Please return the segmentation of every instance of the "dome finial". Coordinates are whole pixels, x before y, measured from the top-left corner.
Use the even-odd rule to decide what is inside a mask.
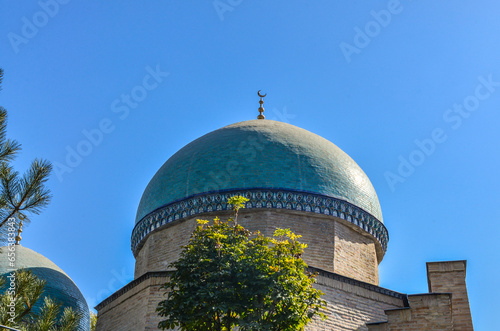
[[[15,245],[19,245],[19,244],[21,240],[22,239],[21,234],[23,230],[22,229],[24,216],[23,215],[19,215],[20,220],[19,227],[17,232],[17,236],[15,238]]]
[[[264,102],[263,99],[266,95],[267,97],[267,93],[263,95],[261,94],[260,93],[261,90],[258,91],[258,95],[260,98],[260,102],[259,100],[260,107],[258,109],[259,113],[260,113],[257,118],[258,119],[265,119],[265,116],[263,114],[264,110],[263,105]]]

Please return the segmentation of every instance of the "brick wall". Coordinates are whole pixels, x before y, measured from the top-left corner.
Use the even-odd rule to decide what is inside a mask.
[[[158,304],[163,298],[163,291],[161,287],[166,281],[168,277],[145,277],[134,285],[134,281],[119,290],[112,296],[113,300],[107,299],[102,303],[97,306],[98,314],[96,331],[105,331],[128,330],[132,331],[141,330],[158,330],[157,326],[160,318],[155,311]]]
[[[362,235],[361,230],[356,229],[348,224],[337,221],[335,224],[335,241],[334,264],[334,272],[351,277],[356,279],[374,284],[379,284],[378,265],[374,241],[370,238]]]
[[[452,305],[454,330],[460,331],[464,330],[473,330],[473,326],[468,297],[465,278],[466,276],[466,261],[448,261],[444,262],[427,262],[427,274],[428,278],[429,292],[438,293],[452,293]]]
[[[150,271],[164,271],[169,270],[168,265],[178,259],[179,255],[182,250],[181,246],[186,245],[193,231],[197,225],[196,218],[189,218],[189,219],[171,223],[151,233],[146,240],[136,257],[135,274],[135,279]]]
[[[416,330],[473,331],[472,320],[469,305],[465,281],[466,267],[466,261],[449,261],[445,262],[431,262],[427,263],[427,273],[429,289],[430,293],[426,294],[408,295],[409,308],[386,310],[387,321],[381,320],[368,325],[368,331],[390,331]]]
[[[254,210],[242,210],[238,219],[238,223],[252,231],[258,230],[270,237],[276,228],[290,228],[294,233],[302,235],[301,241],[308,245],[304,255],[304,259],[308,265],[347,276],[362,281],[378,285],[378,261],[377,257],[375,239],[365,232],[348,222],[332,216],[284,210],[264,210],[258,211]],[[135,279],[149,271],[159,271],[168,270],[168,265],[177,259],[182,249],[181,246],[186,244],[192,232],[197,225],[196,218],[212,220],[216,215],[225,220],[231,215],[227,212],[214,212],[209,214],[178,221],[166,225],[152,232],[146,239],[136,256]]]
[[[317,282],[314,286],[326,294],[322,298],[329,303],[324,313],[328,315],[328,320],[315,319],[306,327],[305,331],[336,330],[368,330],[364,323],[377,320],[385,319],[384,310],[396,308],[405,306],[401,295],[366,283],[360,282],[338,275],[322,271],[317,277]],[[165,299],[164,291],[161,287],[167,280],[166,276],[149,277],[151,273],[148,273],[130,283],[107,299],[97,307],[98,313],[98,320],[97,331],[128,331],[157,330],[158,323],[161,319],[156,312],[156,308],[159,302]]]
[[[370,324],[367,325],[369,331],[397,331],[420,330],[429,330],[454,331],[452,320],[451,303],[451,293],[440,293],[438,294],[427,294],[409,295],[408,299],[410,307],[397,309],[390,309],[385,311],[387,318],[386,322]]]
[[[365,323],[377,321],[385,321],[386,317],[384,311],[390,309],[399,308],[404,306],[404,300],[375,291],[369,287],[362,287],[348,281],[341,281],[318,275],[315,287],[326,293],[322,298],[328,302],[325,313],[329,317],[323,321],[319,318],[316,318],[307,326],[306,331],[340,330],[354,330],[359,331],[368,330]]]

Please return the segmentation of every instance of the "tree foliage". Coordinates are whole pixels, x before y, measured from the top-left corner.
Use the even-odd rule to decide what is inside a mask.
[[[4,108],[0,106],[0,213],[0,243],[5,243],[8,233],[7,228],[7,222],[11,222],[13,218],[17,224],[21,218],[26,223],[30,221],[29,214],[39,214],[43,208],[47,206],[51,199],[50,190],[44,186],[52,170],[52,166],[50,162],[40,159],[35,159],[31,164],[28,170],[22,175],[15,171],[11,163],[22,147],[17,141],[8,139],[6,135],[7,119],[7,112]],[[4,71],[0,68],[0,91]]]
[[[225,222],[217,218],[211,223],[205,220],[198,220],[199,225],[194,231],[188,244],[183,247],[179,260],[171,264],[175,270],[164,287],[167,291],[167,299],[161,302],[157,309],[160,316],[165,317],[159,324],[159,328],[164,329],[178,327],[182,330],[233,330],[236,326],[240,331],[253,330],[302,330],[315,314],[324,319],[321,309],[327,304],[321,298],[322,292],[312,287],[315,276],[305,271],[306,265],[301,257],[306,246],[297,240],[301,237],[286,229],[276,229],[273,237],[267,237],[258,232],[252,234],[237,223],[236,214],[248,199],[241,197],[235,197],[228,202],[233,205],[235,217]]]
[[[97,314],[92,311],[90,311],[90,331],[94,331],[96,330],[97,322]]]
[[[43,296],[46,281],[40,279],[29,270],[21,270],[13,272],[15,281],[13,281],[14,287],[10,288],[10,279],[5,274],[0,280],[0,287],[3,291],[0,295],[0,324],[26,331],[76,331],[82,315],[67,307],[61,312],[61,305],[48,296]]]

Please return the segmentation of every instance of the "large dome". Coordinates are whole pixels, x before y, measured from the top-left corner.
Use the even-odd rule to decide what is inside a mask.
[[[141,199],[136,216],[136,224],[132,232],[131,247],[135,255],[150,232],[170,222],[203,213],[227,209],[227,198],[234,195],[244,195],[250,199],[246,208],[266,208],[285,209],[330,215],[341,218],[357,226],[375,237],[385,253],[388,241],[388,234],[382,220],[382,215],[377,195],[368,177],[350,157],[330,141],[308,131],[286,123],[268,120],[251,120],[230,125],[209,133],[191,142],[176,153],[159,169],[146,188]]]
[[[149,183],[140,202],[136,218],[136,223],[150,213],[167,204],[201,193],[234,189],[262,188],[285,189],[315,193],[345,200],[364,210],[382,222],[382,214],[377,195],[369,179],[359,166],[344,152],[333,143],[311,132],[289,124],[270,120],[251,120],[230,125],[207,134],[191,142],[176,153],[162,166]]]
[[[140,202],[136,218],[136,223],[140,222],[145,216],[162,207],[188,197],[214,191],[241,190],[258,188],[279,189],[315,193],[320,195],[344,200],[360,208],[382,222],[382,214],[376,193],[369,179],[359,166],[345,153],[331,142],[313,133],[289,124],[270,120],[251,120],[230,125],[209,133],[190,143],[177,152],[162,166],[149,183]]]
[[[90,330],[90,313],[85,299],[75,284],[67,274],[51,261],[42,255],[30,249],[20,245],[15,245],[15,268],[10,267],[7,257],[9,251],[7,246],[0,247],[0,276],[9,273],[11,269],[20,269],[25,268],[30,270],[39,278],[46,281],[44,292],[44,296],[48,296],[56,301],[61,303],[63,307],[69,307],[83,315],[77,330],[82,331],[86,331]]]

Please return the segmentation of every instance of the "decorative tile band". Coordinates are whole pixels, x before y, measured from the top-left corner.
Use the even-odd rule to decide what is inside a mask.
[[[281,209],[310,212],[314,213],[334,216],[345,220],[357,226],[370,234],[379,241],[385,254],[388,241],[388,232],[383,223],[365,211],[346,201],[336,198],[312,193],[279,189],[263,189],[230,190],[196,195],[166,205],[152,212],[140,220],[135,226],[132,232],[131,248],[134,253],[149,233],[166,224],[181,219],[208,212],[228,210],[227,200],[232,196],[239,195],[246,197],[250,200],[246,203],[246,209],[258,208]]]

